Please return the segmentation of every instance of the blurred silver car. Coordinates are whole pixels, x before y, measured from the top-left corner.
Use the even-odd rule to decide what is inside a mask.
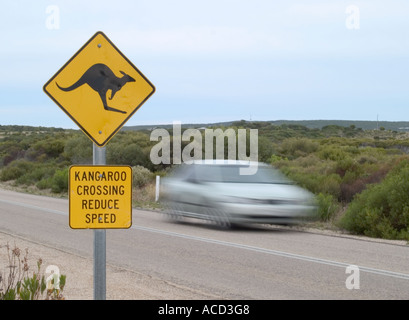
[[[166,206],[166,212],[171,218],[189,217],[209,220],[221,226],[228,227],[234,224],[252,223],[273,224],[296,224],[305,219],[313,216],[315,208],[313,194],[293,184],[278,171],[266,164],[255,162],[223,160],[202,160],[195,161],[190,164],[182,164],[168,177],[162,179],[161,200]]]

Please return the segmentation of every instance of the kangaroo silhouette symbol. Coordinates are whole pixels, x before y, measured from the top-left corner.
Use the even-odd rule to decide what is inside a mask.
[[[104,109],[108,111],[112,111],[122,113],[127,113],[125,111],[119,110],[108,106],[106,96],[108,90],[111,90],[111,96],[108,100],[112,100],[115,95],[126,83],[131,82],[135,82],[135,79],[125,73],[126,72],[120,71],[123,76],[121,78],[117,77],[109,67],[104,64],[93,64],[80,78],[80,79],[70,86],[66,88],[61,87],[57,82],[56,84],[60,90],[67,91],[72,91],[85,84],[87,84],[94,90],[98,93],[100,97],[103,104]]]

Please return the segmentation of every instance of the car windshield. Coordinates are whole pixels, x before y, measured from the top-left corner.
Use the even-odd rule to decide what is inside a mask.
[[[267,166],[259,166],[257,172],[254,174],[248,175],[240,174],[240,168],[248,168],[247,166],[231,165],[225,165],[221,166],[215,165],[199,165],[196,169],[196,179],[201,181],[210,182],[237,183],[262,183],[285,184],[291,184],[291,182],[287,179],[279,171]]]

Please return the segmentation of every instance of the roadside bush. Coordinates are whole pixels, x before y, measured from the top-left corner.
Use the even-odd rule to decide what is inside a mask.
[[[79,134],[69,138],[66,142],[64,148],[64,156],[71,160],[71,164],[93,164],[93,147],[92,143],[89,138],[82,134]]]
[[[354,198],[345,214],[339,222],[341,227],[353,233],[376,237],[394,239],[402,239],[409,240],[409,161],[403,161],[393,169],[391,171],[381,183],[371,185],[361,193]]]
[[[341,161],[348,157],[348,153],[339,146],[335,145],[325,145],[327,146],[322,146],[319,151],[318,154],[319,157],[324,160]]]
[[[39,189],[43,190],[44,189],[51,189],[52,187],[52,177],[48,177],[50,178],[44,178],[37,182],[36,185]]]
[[[68,172],[69,168],[65,168],[63,169],[59,169],[52,171],[51,170],[47,171],[47,173],[37,180],[37,182],[32,181],[40,189],[50,189],[54,193],[60,193],[67,192],[68,188]]]
[[[64,150],[64,144],[65,144],[63,139],[58,139],[53,137],[49,137],[49,138],[38,141],[31,146],[30,147],[26,155],[27,158],[31,160],[44,160],[48,158],[58,158]]]
[[[378,169],[373,171],[372,173],[368,173],[354,179],[347,179],[347,174],[344,178],[340,186],[341,190],[340,200],[348,203],[352,201],[355,195],[360,193],[369,185],[382,181],[389,171],[391,165],[387,164],[382,166]]]
[[[296,158],[301,156],[305,156],[318,150],[319,144],[312,140],[304,138],[290,138],[283,141],[279,148],[280,154],[290,158]]]
[[[147,155],[143,153],[142,149],[140,148],[138,144],[132,142],[128,144],[123,144],[118,142],[116,143],[112,143],[107,150],[107,164],[139,166],[147,167],[151,164],[150,160]]]
[[[54,174],[55,170],[54,165],[45,163],[47,164],[33,162],[32,165],[33,163],[31,170],[28,170],[16,180],[17,184],[21,184],[30,185],[35,184],[46,177],[50,177]]]
[[[283,172],[293,181],[297,183],[297,184],[315,194],[319,194],[320,193],[325,194],[329,194],[338,200],[340,193],[340,188],[341,178],[337,174],[319,175],[317,173],[295,172],[290,169],[283,170]]]
[[[144,167],[139,165],[137,166],[132,167],[133,177],[133,186],[139,188],[143,187],[154,179],[154,175],[151,171]]]
[[[23,174],[23,171],[20,169],[16,167],[11,167],[9,168],[5,168],[1,171],[0,176],[0,180],[3,181],[15,180]]]
[[[41,273],[42,258],[37,260],[37,271],[33,271],[32,275],[29,274],[30,267],[28,257],[28,249],[25,250],[25,254],[17,247],[11,248],[8,243],[4,246],[0,246],[6,248],[8,260],[6,272],[0,272],[0,300],[38,300],[42,299],[49,300],[65,300],[62,293],[66,282],[66,275],[60,275],[59,278],[57,274],[45,278]]]
[[[340,175],[340,177],[344,177],[348,172],[349,174],[349,178],[355,178],[361,174],[361,168],[359,165],[359,163],[349,156],[339,159],[336,163],[336,173]]]
[[[332,195],[328,194],[319,193],[316,197],[317,209],[317,214],[320,221],[327,221],[332,220],[335,214],[339,209],[339,204],[336,200]]]
[[[33,167],[33,163],[22,159],[20,160],[16,160],[9,164],[7,167],[3,168],[0,174],[0,180],[3,181],[15,180],[27,173],[31,171]]]
[[[17,159],[23,153],[24,153],[15,142],[11,141],[7,141],[0,145],[0,166],[6,166],[11,162]]]
[[[63,168],[65,169],[57,170],[55,173],[51,181],[51,188],[52,192],[56,193],[60,193],[68,191],[68,177],[69,173],[68,172],[69,168]]]
[[[274,151],[273,144],[268,138],[261,136],[258,139],[258,160],[261,162],[268,162],[270,159]],[[245,150],[249,150],[250,147],[249,147]],[[245,141],[249,141],[249,137],[248,139]]]

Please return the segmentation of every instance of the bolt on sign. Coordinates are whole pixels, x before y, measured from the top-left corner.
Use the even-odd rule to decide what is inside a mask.
[[[97,146],[103,147],[120,129],[126,122],[156,90],[151,83],[119,50],[108,38],[103,32],[97,32],[50,80],[44,85],[43,90],[81,129]]]
[[[69,224],[72,229],[125,229],[131,227],[132,223],[132,168],[129,166],[101,166],[95,165],[85,166],[75,165],[70,167],[69,172]]]

